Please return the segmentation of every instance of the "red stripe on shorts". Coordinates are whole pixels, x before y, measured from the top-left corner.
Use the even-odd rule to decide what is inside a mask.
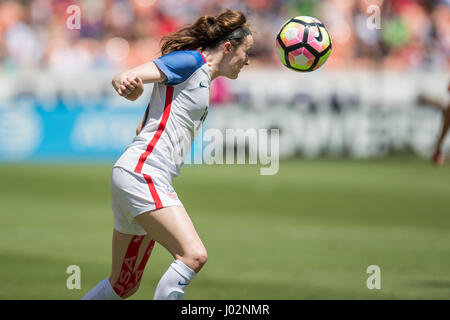
[[[163,207],[162,203],[155,187],[153,183],[152,179],[149,175],[143,174],[144,177],[147,182],[150,192],[155,203],[156,209],[159,209]]]
[[[165,105],[162,118],[158,128],[152,139],[148,145],[146,151],[142,153],[140,157],[137,165],[135,169],[135,173],[141,173],[144,163],[151,153],[163,132],[166,126],[167,121],[169,117],[171,107],[173,98],[174,87],[170,86],[166,86],[166,90]]]

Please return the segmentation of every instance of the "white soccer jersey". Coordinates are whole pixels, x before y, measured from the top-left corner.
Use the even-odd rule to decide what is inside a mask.
[[[147,110],[145,119],[141,132],[127,148],[113,167],[120,167],[132,172],[153,175],[163,176],[170,183],[178,174],[186,156],[189,152],[194,139],[207,114],[209,105],[209,89],[211,80],[207,63],[200,51],[176,51],[161,57],[153,61],[168,78],[167,82],[154,84],[153,90]]]

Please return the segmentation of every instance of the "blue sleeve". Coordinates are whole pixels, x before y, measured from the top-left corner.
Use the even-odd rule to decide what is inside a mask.
[[[162,56],[157,59],[153,60],[153,61],[163,73],[167,76],[168,80],[163,84],[170,85],[174,85],[179,84],[183,82],[189,78],[193,73],[205,63],[203,57],[200,52],[196,51],[176,51],[163,56]]]

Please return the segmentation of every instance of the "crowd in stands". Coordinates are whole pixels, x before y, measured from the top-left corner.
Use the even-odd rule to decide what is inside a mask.
[[[333,51],[327,63],[329,69],[376,68],[444,70],[448,67],[450,47],[450,0],[202,0],[22,0],[0,1],[0,65],[4,71],[23,69],[45,68],[59,72],[107,68],[121,69],[137,65],[159,57],[160,37],[195,21],[200,15],[214,15],[226,8],[244,11],[248,16],[250,26],[254,33],[254,47],[251,56],[251,67],[281,67],[275,51],[275,38],[281,26],[288,18],[299,15],[308,15],[316,17],[326,25],[333,40]],[[69,28],[77,12],[73,4],[79,8],[80,28]]]

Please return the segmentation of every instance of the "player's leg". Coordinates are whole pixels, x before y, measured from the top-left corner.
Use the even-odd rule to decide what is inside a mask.
[[[112,248],[112,268],[110,276],[102,281],[82,298],[88,300],[98,300],[125,299],[129,297],[138,290],[145,266],[152,251],[155,242],[147,235],[132,235],[121,233],[114,229],[113,233]]]
[[[145,267],[153,249],[155,242],[149,235],[131,235],[122,233],[114,229],[113,235],[112,254],[112,270],[109,279],[111,285],[117,295],[124,299],[128,298],[138,290]]]
[[[173,256],[175,260],[160,280],[156,289],[154,299],[183,299],[186,288],[207,261],[207,255],[206,250],[195,229],[185,209],[179,206],[171,206],[160,209],[151,211],[138,215],[135,219],[152,238],[168,250]]]
[[[433,156],[433,161],[438,165],[443,165],[445,161],[444,155],[442,153],[442,145],[450,127],[450,106],[449,106],[444,110],[443,111],[443,116],[442,127],[440,135],[438,138],[435,150]]]

